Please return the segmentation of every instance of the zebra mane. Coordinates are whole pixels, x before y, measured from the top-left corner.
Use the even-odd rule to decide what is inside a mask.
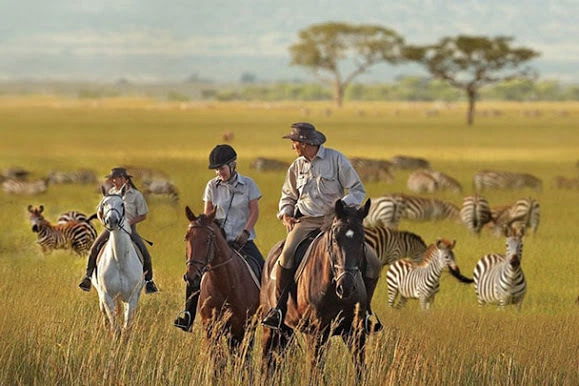
[[[429,265],[436,253],[437,247],[434,243],[429,245],[423,254],[422,257],[421,261],[416,263],[416,266],[425,266]]]

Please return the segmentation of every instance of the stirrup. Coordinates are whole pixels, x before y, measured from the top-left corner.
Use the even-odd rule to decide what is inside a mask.
[[[282,311],[278,308],[272,308],[261,322],[262,325],[269,328],[274,330],[278,330],[281,329],[281,325],[283,324],[283,321],[282,317],[283,317]],[[277,325],[272,323],[271,320],[277,316],[278,321]]]
[[[192,325],[191,320],[191,316],[190,312],[185,310],[185,311],[180,312],[177,317],[173,323],[174,326],[183,330],[187,332],[191,329]],[[182,321],[185,321],[185,319],[187,324],[181,324],[178,322]]]

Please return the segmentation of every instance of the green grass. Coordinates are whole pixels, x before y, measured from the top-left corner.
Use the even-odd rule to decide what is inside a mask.
[[[84,260],[61,251],[42,257],[26,219],[27,204],[44,204],[48,219],[68,209],[92,212],[100,198],[92,186],[51,186],[46,194],[31,197],[13,196],[0,192],[0,348],[0,384],[209,384],[214,376],[206,344],[199,329],[187,336],[170,325],[182,305],[184,260],[185,204],[200,212],[203,188],[214,173],[206,168],[206,157],[225,131],[234,131],[240,171],[254,178],[263,193],[257,227],[258,245],[264,254],[285,234],[275,215],[284,173],[257,173],[247,167],[257,155],[291,161],[294,157],[287,141],[281,139],[292,122],[309,119],[328,137],[328,145],[350,156],[389,158],[399,153],[425,157],[437,169],[456,177],[470,194],[472,175],[483,167],[533,173],[544,180],[544,191],[493,192],[486,195],[492,205],[505,204],[530,194],[541,202],[542,218],[538,233],[525,238],[523,265],[529,289],[521,312],[477,307],[473,287],[462,285],[445,273],[432,312],[422,313],[415,301],[399,312],[387,308],[385,281],[381,281],[372,304],[387,328],[369,341],[367,384],[579,384],[579,304],[579,267],[577,263],[579,209],[577,191],[555,190],[552,180],[555,175],[578,177],[579,141],[579,103],[503,104],[480,103],[479,109],[499,109],[504,113],[498,117],[479,117],[474,128],[464,126],[464,105],[441,109],[437,117],[425,117],[432,104],[388,103],[348,104],[341,112],[324,103],[210,103],[180,104],[141,99],[104,100],[96,102],[37,97],[0,99],[0,168],[19,166],[32,170],[37,178],[54,169],[93,168],[103,175],[112,167],[124,163],[153,167],[166,171],[181,191],[181,203],[175,207],[159,197],[149,201],[151,212],[140,233],[155,242],[153,254],[156,280],[162,291],[156,296],[142,296],[134,330],[123,342],[113,342],[102,326],[95,293],[85,294],[75,287],[84,270]],[[485,253],[504,251],[504,240],[485,233],[478,239],[456,223],[403,223],[400,227],[420,234],[429,243],[439,236],[457,240],[457,260],[462,272],[470,276],[477,260]],[[332,340],[323,379],[328,384],[353,383],[353,369],[347,350],[339,340]],[[282,384],[306,383],[308,367],[301,337],[297,339],[278,375]],[[218,377],[218,383],[237,384],[241,375],[256,382],[271,382],[259,375],[259,361],[253,359],[247,367],[231,362]],[[373,183],[366,185],[370,197],[404,190],[408,172],[398,172],[393,184]],[[462,197],[447,193],[436,196],[460,204]],[[541,110],[541,117],[524,117],[522,110]],[[254,358],[260,357],[256,346]]]

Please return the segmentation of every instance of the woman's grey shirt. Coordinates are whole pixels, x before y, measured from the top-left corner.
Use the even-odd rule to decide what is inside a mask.
[[[203,201],[212,203],[216,209],[216,218],[225,232],[228,241],[233,241],[245,227],[249,216],[249,202],[253,200],[261,198],[261,194],[255,182],[250,178],[238,174],[230,180],[223,182],[218,176],[207,183],[203,197]],[[255,230],[251,228],[249,240],[255,239]]]
[[[300,156],[289,167],[283,187],[279,206],[278,219],[286,214],[294,217],[296,208],[305,216],[319,217],[333,213],[335,202],[340,198],[346,205],[359,206],[362,202],[366,193],[363,185],[358,175],[347,158],[338,151],[321,146],[311,163],[307,158]]]

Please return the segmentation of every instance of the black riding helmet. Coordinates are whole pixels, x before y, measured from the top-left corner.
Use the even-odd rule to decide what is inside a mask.
[[[224,144],[222,145],[217,145],[211,152],[209,156],[209,164],[208,169],[216,169],[231,162],[236,160],[237,155],[234,149],[230,145]]]

